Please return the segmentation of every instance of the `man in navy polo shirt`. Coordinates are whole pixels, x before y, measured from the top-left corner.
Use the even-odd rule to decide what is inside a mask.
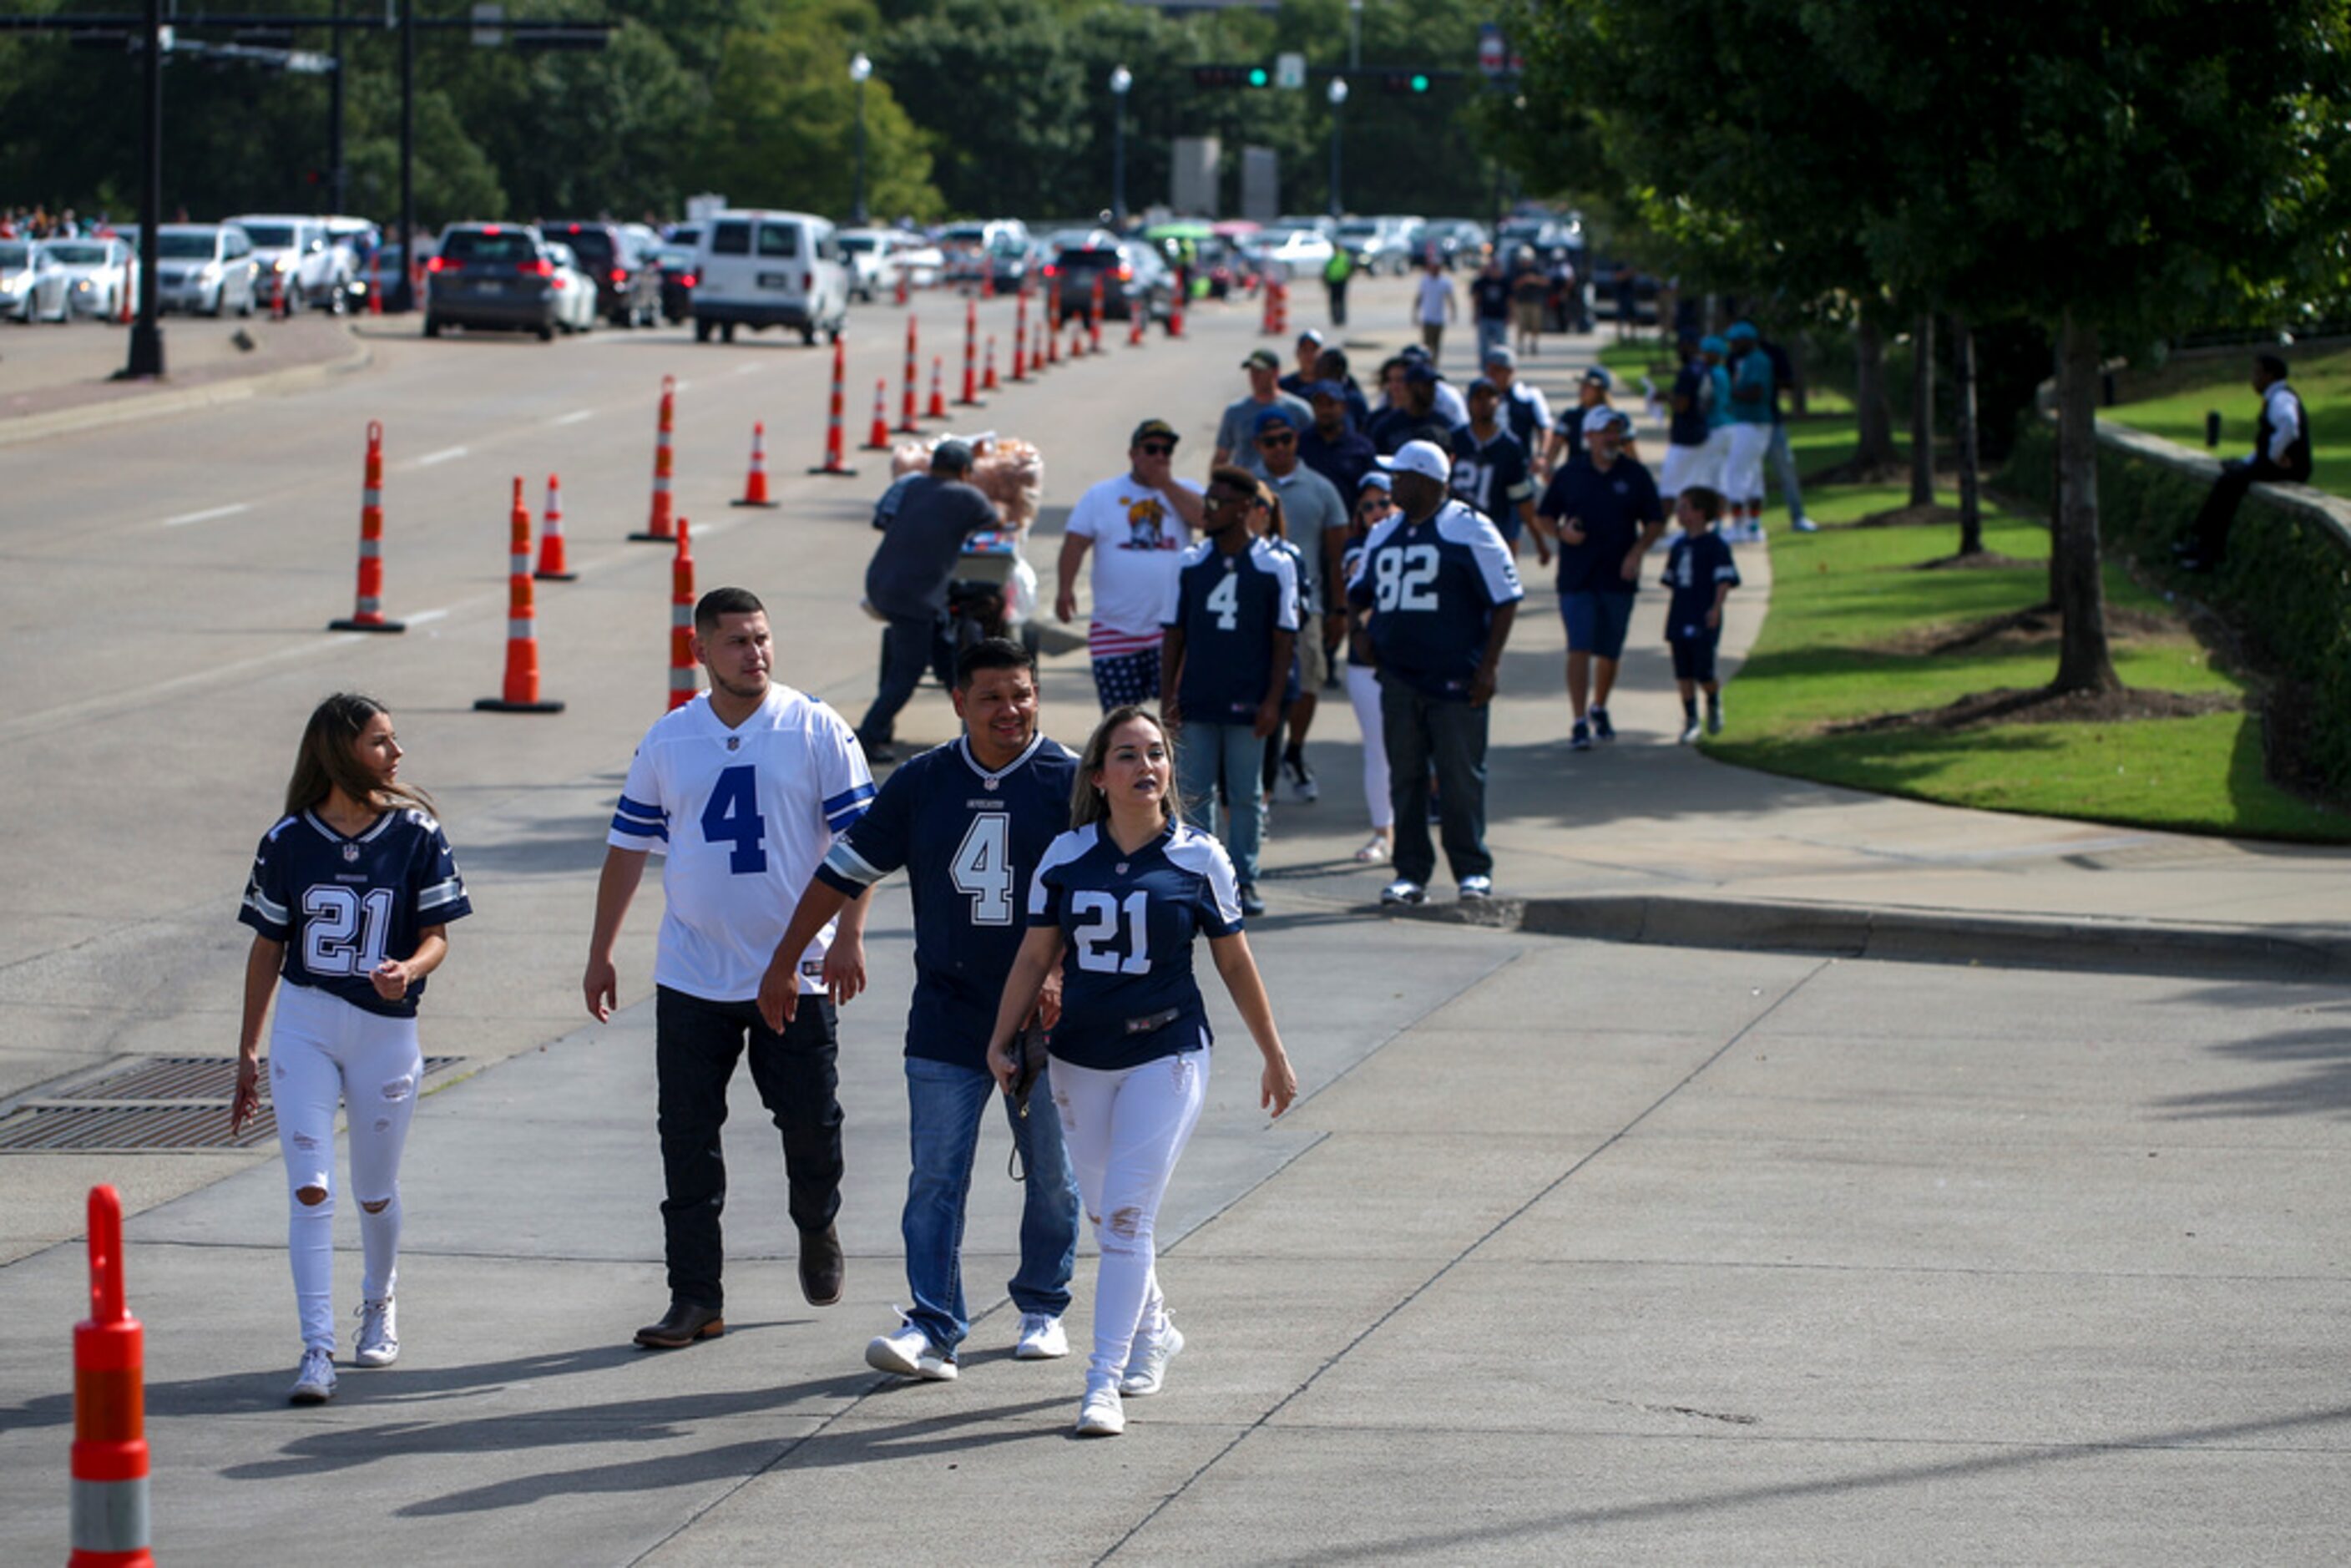
[[[1300,585],[1290,554],[1256,534],[1252,520],[1271,508],[1258,477],[1234,465],[1215,467],[1205,499],[1204,538],[1184,551],[1165,614],[1161,654],[1162,720],[1176,736],[1177,780],[1189,823],[1203,833],[1213,833],[1219,784],[1228,803],[1223,840],[1233,862],[1244,915],[1265,913],[1256,885],[1265,809],[1260,776],[1265,743],[1280,721],[1299,622]]]
[[[1571,748],[1581,751],[1615,737],[1606,709],[1637,592],[1642,559],[1664,531],[1664,515],[1655,484],[1646,467],[1622,451],[1630,419],[1604,405],[1584,414],[1585,451],[1552,478],[1536,509],[1537,528],[1552,533],[1558,543],[1558,583],[1569,642],[1565,680],[1573,715]]]
[[[1332,483],[1351,511],[1364,476],[1375,466],[1378,454],[1371,440],[1350,423],[1344,387],[1334,381],[1312,382],[1309,390],[1313,416],[1311,426],[1301,433],[1298,447],[1300,461]]]
[[[1368,630],[1378,661],[1383,727],[1395,815],[1395,880],[1382,892],[1382,904],[1422,904],[1436,862],[1427,826],[1429,771],[1437,772],[1442,841],[1464,901],[1490,899],[1492,860],[1484,844],[1485,753],[1497,666],[1523,591],[1506,542],[1484,517],[1447,495],[1453,464],[1441,446],[1415,441],[1384,462],[1398,509],[1368,536],[1349,588],[1349,602],[1371,612]]]

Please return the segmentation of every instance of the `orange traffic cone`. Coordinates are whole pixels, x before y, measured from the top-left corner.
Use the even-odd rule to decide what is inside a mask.
[[[987,336],[981,387],[982,392],[993,392],[999,390],[997,370],[997,361],[996,338],[993,334]]]
[[[536,580],[576,580],[577,574],[569,570],[560,503],[559,481],[558,476],[549,474],[548,483],[538,567],[532,573]]]
[[[564,711],[562,701],[542,700],[536,632],[529,512],[524,499],[524,479],[517,476],[513,481],[511,524],[508,632],[505,675],[500,697],[478,699],[474,706],[477,711],[552,713]]]
[[[1102,351],[1102,325],[1104,316],[1104,292],[1102,276],[1097,272],[1093,281],[1090,311],[1085,325],[1088,352],[1097,354]]]
[[[915,434],[918,430],[916,405],[918,368],[917,325],[914,316],[911,312],[907,318],[902,411],[898,430],[904,434]]]
[[[1016,321],[1013,336],[1014,345],[1010,373],[1010,380],[1018,384],[1028,380],[1028,297],[1025,289],[1017,297]]]
[[[755,423],[745,495],[729,504],[740,507],[775,508],[778,504],[768,497],[764,446],[764,423]]]
[[[852,477],[857,471],[845,464],[843,449],[843,424],[845,389],[845,336],[836,335],[833,340],[833,362],[829,401],[828,422],[823,463],[809,471],[813,474]]]
[[[355,608],[351,617],[329,622],[329,630],[382,632],[404,632],[404,622],[386,619],[381,612],[382,566],[381,559],[383,455],[381,423],[371,421],[367,427]]]
[[[87,1203],[91,1314],[74,1329],[74,1437],[69,1449],[72,1497],[69,1568],[154,1568],[150,1548],[149,1448],[143,1435],[143,1326],[127,1312],[120,1198],[113,1186],[93,1186]]]
[[[1184,330],[1186,302],[1180,293],[1173,305],[1166,327],[1167,335],[1171,338],[1182,338]]]
[[[673,710],[692,702],[697,695],[695,660],[692,641],[694,632],[695,577],[687,519],[680,517],[674,561],[668,707]]]
[[[1131,308],[1128,343],[1130,347],[1145,347],[1144,326],[1144,311],[1139,304]]]
[[[943,391],[943,361],[939,356],[934,356],[928,400],[924,417],[934,420],[945,419],[948,416]]]
[[[674,474],[674,377],[664,376],[659,409],[655,458],[648,528],[628,536],[632,540],[643,542],[668,542],[674,537],[672,523],[672,485]]]
[[[891,432],[888,421],[886,377],[877,378],[874,408],[868,439],[862,449],[872,451],[891,451]]]
[[[977,404],[977,328],[976,301],[967,298],[961,393],[957,401],[959,406],[974,406]]]

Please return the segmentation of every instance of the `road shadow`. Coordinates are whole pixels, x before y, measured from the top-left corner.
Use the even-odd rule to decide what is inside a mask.
[[[2330,1020],[2220,1042],[2208,1048],[2214,1055],[2231,1061],[2279,1070],[2277,1077],[2237,1088],[2172,1096],[2155,1102],[2156,1109],[2174,1120],[2307,1115],[2336,1118],[2351,1116],[2351,1001],[2335,1000],[2299,1007],[2295,1010]],[[2192,1000],[2224,1008],[2277,1007],[2283,988],[2250,985],[2208,987]],[[2309,987],[2287,994],[2309,994]]]

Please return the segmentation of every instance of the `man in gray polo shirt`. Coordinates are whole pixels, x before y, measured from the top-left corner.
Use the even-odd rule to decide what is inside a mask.
[[[1290,409],[1298,416],[1298,428],[1302,430],[1312,425],[1311,408],[1304,400],[1280,390],[1280,361],[1271,350],[1260,348],[1252,351],[1241,364],[1249,379],[1250,392],[1226,407],[1220,421],[1211,466],[1232,463],[1261,476],[1264,471],[1253,440],[1256,420],[1267,408],[1279,406]]]
[[[869,763],[892,761],[894,718],[911,697],[931,660],[965,541],[974,533],[1003,526],[1001,517],[985,494],[967,482],[975,454],[967,443],[948,438],[935,445],[929,472],[901,481],[894,513],[885,521],[883,537],[869,566],[864,588],[868,603],[889,622],[885,665],[877,695],[856,731]]]
[[[1332,613],[1342,584],[1338,565],[1348,528],[1347,504],[1329,480],[1301,461],[1298,441],[1312,424],[1311,415],[1300,419],[1285,407],[1274,406],[1260,411],[1255,423],[1254,447],[1259,467],[1280,502],[1286,537],[1304,560],[1301,586],[1308,604],[1296,642],[1301,694],[1287,710],[1288,730],[1282,762],[1299,800],[1312,801],[1320,791],[1304,758],[1303,746],[1316,710],[1319,693],[1330,675],[1329,644],[1344,632],[1344,613]]]

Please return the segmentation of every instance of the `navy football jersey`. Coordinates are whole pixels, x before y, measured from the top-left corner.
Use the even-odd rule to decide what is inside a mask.
[[[1662,580],[1671,595],[1667,629],[1667,641],[1697,641],[1718,635],[1720,628],[1707,628],[1706,618],[1714,606],[1719,586],[1727,583],[1735,588],[1740,580],[1729,544],[1710,528],[1701,533],[1683,533],[1673,541]]]
[[[1277,631],[1298,632],[1301,591],[1297,558],[1270,539],[1259,538],[1238,554],[1227,554],[1211,540],[1198,541],[1183,551],[1162,624],[1183,631],[1185,649],[1177,695],[1185,718],[1204,723],[1251,725],[1267,693],[1273,641]]]
[[[390,1017],[413,1017],[427,981],[414,980],[400,1001],[385,1000],[368,977],[386,958],[405,960],[415,955],[423,928],[448,924],[472,912],[450,845],[436,821],[419,808],[385,811],[364,833],[346,838],[310,810],[283,819],[261,840],[238,919],[285,947],[281,974],[287,982],[329,992],[366,1011]]]
[[[1397,680],[1431,697],[1465,701],[1483,655],[1496,606],[1524,597],[1506,541],[1489,520],[1458,501],[1450,501],[1418,525],[1394,512],[1370,534],[1349,586],[1350,603],[1371,610],[1370,632],[1384,681]]]
[[[1521,528],[1519,504],[1534,496],[1527,448],[1507,428],[1498,428],[1491,440],[1480,441],[1467,424],[1452,434],[1450,451],[1454,460],[1450,486],[1452,496],[1491,520],[1508,539],[1516,539]]]
[[[1029,920],[1059,924],[1065,939],[1062,1014],[1050,1041],[1051,1055],[1088,1069],[1113,1071],[1211,1044],[1212,1036],[1192,967],[1195,937],[1229,936],[1243,929],[1235,873],[1223,847],[1214,838],[1179,823],[1132,853],[1121,850],[1102,823],[1091,823],[1055,839],[1035,875],[1029,903]]]
[[[1022,891],[1050,843],[1066,830],[1078,758],[1041,735],[1008,766],[994,774],[980,767],[964,737],[925,752],[896,768],[864,813],[833,845],[816,873],[818,880],[852,897],[896,870],[906,868],[914,916],[916,985],[908,1020],[905,1054],[985,1071],[986,1049],[1004,985],[1029,925]]]

